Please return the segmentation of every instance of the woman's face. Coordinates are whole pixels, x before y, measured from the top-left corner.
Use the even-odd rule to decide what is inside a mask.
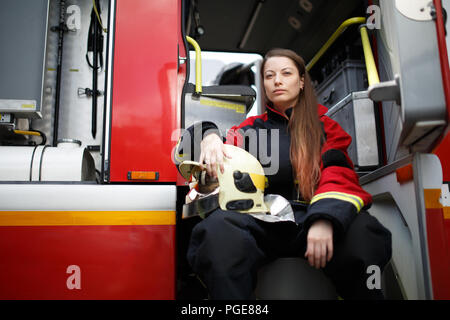
[[[304,82],[294,62],[289,57],[277,56],[268,58],[264,66],[263,74],[265,91],[268,99],[273,102],[274,105],[278,110],[283,112],[287,109],[294,106],[297,102],[300,91],[304,87]]]

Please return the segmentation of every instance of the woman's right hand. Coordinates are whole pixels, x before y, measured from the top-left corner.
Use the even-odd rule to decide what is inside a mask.
[[[203,162],[205,163],[204,167],[206,167],[207,173],[210,177],[217,178],[217,166],[219,166],[222,174],[224,171],[224,157],[231,158],[226,152],[224,143],[220,137],[216,133],[212,133],[203,138],[201,145],[201,150],[199,162],[203,167]]]

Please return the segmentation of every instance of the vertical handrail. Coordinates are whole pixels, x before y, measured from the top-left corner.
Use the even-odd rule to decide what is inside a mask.
[[[376,84],[380,82],[374,58],[372,51],[368,34],[367,29],[365,25],[364,25],[360,27],[361,38],[363,47],[363,48],[368,79],[369,86]]]
[[[186,38],[189,44],[190,44],[194,47],[196,54],[195,68],[196,72],[195,71],[196,76],[195,85],[195,93],[199,95],[202,93],[202,81],[201,74],[202,76],[201,63],[201,51],[200,47],[196,41],[192,38],[188,36],[186,36]]]
[[[336,40],[350,25],[357,24],[363,24],[366,22],[366,18],[362,17],[354,17],[348,19],[344,21],[327,41],[317,53],[306,66],[306,70],[309,71]]]
[[[346,29],[349,26],[355,24],[361,24],[360,31],[364,54],[366,69],[367,70],[369,86],[376,84],[380,82],[376,65],[372,51],[368,34],[366,24],[365,26],[366,18],[362,17],[354,17],[348,19],[343,22],[306,66],[306,70],[309,71],[317,62],[329,48]]]

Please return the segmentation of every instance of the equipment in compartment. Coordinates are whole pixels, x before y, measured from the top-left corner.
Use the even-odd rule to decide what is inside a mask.
[[[100,14],[101,14],[100,4],[99,0],[93,0],[93,7],[91,11],[91,19],[89,29],[89,33],[87,45],[86,61],[92,69],[93,76],[92,81],[92,89],[90,93],[92,97],[92,120],[91,118],[92,125],[91,129],[92,137],[95,139],[97,131],[97,98],[100,94],[100,90],[97,90],[98,84],[98,70],[103,68],[103,39]],[[90,62],[88,53],[92,51],[92,65]],[[86,95],[89,96],[88,91],[90,89],[86,89]],[[98,62],[100,62],[100,66],[98,66]]]
[[[56,86],[55,103],[54,111],[53,134],[53,146],[57,145],[58,138],[59,118],[60,101],[61,87],[62,63],[63,55],[63,49],[64,33],[68,31],[68,29],[65,20],[65,12],[66,8],[64,0],[61,0],[59,6],[59,25],[51,27],[51,31],[58,33],[58,41],[57,64]]]
[[[378,146],[374,107],[373,101],[368,98],[367,91],[355,92],[349,94],[327,112],[328,116],[340,124],[340,125],[352,138],[352,142],[348,149],[348,153],[355,166],[358,171],[373,169],[380,165],[380,159]]]
[[[329,108],[337,103],[342,99],[352,92],[365,90],[367,87],[367,79],[365,66],[361,61],[353,60],[344,60],[342,64],[323,81],[316,89],[317,98],[319,103]]]

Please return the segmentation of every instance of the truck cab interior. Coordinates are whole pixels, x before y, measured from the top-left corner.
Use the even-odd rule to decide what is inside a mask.
[[[435,27],[433,23],[433,8],[429,6],[416,7],[416,14],[411,14],[406,3],[402,1],[360,1],[356,0],[334,1],[287,0],[283,1],[257,0],[253,1],[223,0],[212,1],[202,0],[184,1],[184,23],[185,33],[197,41],[203,51],[254,53],[262,56],[271,48],[285,48],[292,49],[304,58],[315,88],[318,101],[329,109],[328,116],[337,121],[352,137],[352,143],[348,150],[356,171],[370,190],[371,184],[384,174],[377,169],[390,166],[395,169],[402,158],[413,157],[414,152],[430,152],[446,126],[445,96],[441,90],[441,77],[432,77],[433,72],[440,73],[439,57],[429,57],[426,48],[436,47]],[[258,85],[254,70],[243,63],[232,65],[217,78],[217,85]],[[397,282],[400,267],[389,264],[382,276],[386,298],[399,299],[406,297],[410,280]],[[192,296],[192,290],[205,294],[195,275],[180,277],[179,298]],[[179,228],[180,252],[186,249],[189,235],[182,232],[188,228]],[[404,221],[393,195],[389,200],[399,221]],[[415,78],[422,77],[434,85],[418,87]],[[279,271],[283,268],[295,268],[290,261],[286,261],[284,266],[272,265],[273,269]],[[265,283],[272,288],[276,282],[266,279]],[[428,281],[425,273],[421,281]],[[374,212],[379,207],[376,199]],[[181,224],[196,223],[188,220]],[[191,76],[188,82],[196,82]],[[265,111],[261,104],[259,112]],[[413,47],[418,51],[406,49]]]
[[[355,17],[366,17],[367,1],[348,0],[338,2],[301,0],[287,1],[217,1],[192,0],[184,2],[184,26],[186,35],[196,40],[202,51],[202,75],[204,84],[213,83],[218,92],[230,86],[246,86],[254,88],[256,93],[253,112],[260,113],[265,109],[258,98],[261,94],[258,62],[270,48],[289,48],[301,55],[306,62],[310,62],[331,36],[347,19]],[[368,84],[363,48],[357,23],[348,27],[309,71],[317,91],[319,102],[330,108],[354,92],[367,90]],[[276,263],[260,272],[258,291],[259,297],[272,298],[308,298],[295,290],[295,285],[307,279],[319,284],[321,289],[314,293],[310,290],[309,297],[326,298],[336,298],[328,281],[319,273],[313,272],[294,259],[287,259]],[[207,293],[201,282],[188,266],[184,256],[186,251],[191,229],[201,218],[179,219],[178,235],[179,261],[178,298],[207,298]],[[241,115],[241,119],[230,119],[226,114],[218,115],[207,114],[201,117],[190,96],[194,91],[195,71],[191,70],[185,105],[185,128],[196,120],[213,120],[221,127],[227,128],[242,121],[247,115]],[[372,159],[357,158],[356,143],[349,151],[361,175],[375,169],[381,165],[382,151],[378,146],[377,132],[372,130]],[[214,53],[231,54],[254,54],[255,63],[237,61],[228,64],[217,73],[210,75],[214,68],[207,68],[217,59]],[[339,106],[334,118],[340,118],[348,131],[355,135],[352,105],[357,100],[350,97]],[[294,271],[284,279],[279,277],[275,281],[269,274],[303,268],[305,273],[299,277]],[[372,111],[370,121],[374,126],[378,113]],[[191,61],[190,66],[194,70],[196,61]],[[196,56],[192,51],[191,60],[195,60]],[[181,199],[186,191],[181,188]],[[203,93],[208,97],[208,89]]]

